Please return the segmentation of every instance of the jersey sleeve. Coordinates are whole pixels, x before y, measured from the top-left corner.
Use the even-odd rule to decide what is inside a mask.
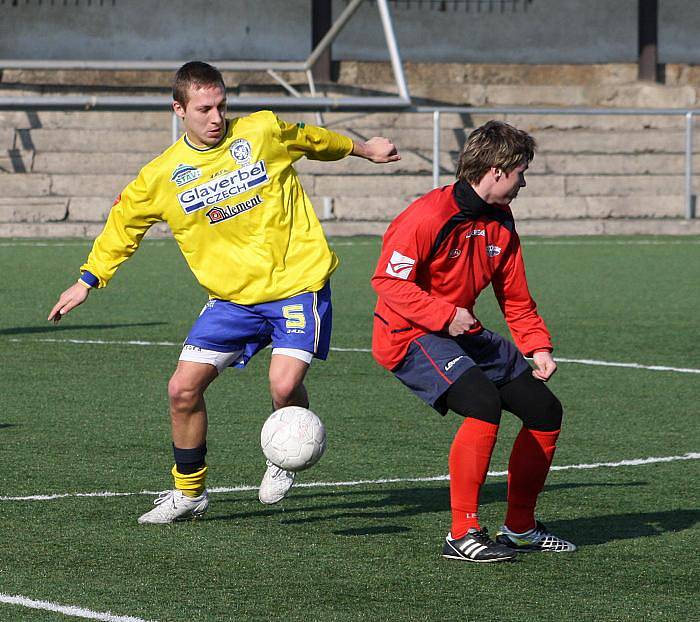
[[[437,233],[435,225],[432,221],[421,218],[421,210],[416,210],[407,218],[400,218],[394,221],[385,234],[381,253],[376,270],[371,280],[372,286],[380,298],[390,309],[411,323],[429,332],[436,332],[444,330],[456,312],[455,305],[432,295],[416,282],[419,275],[425,270],[430,259],[433,242]]]
[[[493,275],[492,284],[495,294],[515,342],[522,353],[527,356],[539,350],[553,351],[551,337],[543,319],[538,314],[536,305],[528,289],[524,263],[518,234],[514,232],[513,237],[509,246],[506,260]]]
[[[353,148],[353,142],[350,138],[321,127],[307,125],[303,123],[290,124],[275,116],[279,132],[279,139],[291,157],[293,162],[304,156],[311,160],[332,161],[341,159],[349,155]]]
[[[155,209],[154,201],[150,195],[143,170],[137,178],[128,185],[117,198],[111,210],[103,230],[95,240],[86,262],[80,268],[81,273],[90,273],[96,278],[98,288],[105,287],[115,273],[118,267],[136,251],[144,235],[151,226],[162,219]]]

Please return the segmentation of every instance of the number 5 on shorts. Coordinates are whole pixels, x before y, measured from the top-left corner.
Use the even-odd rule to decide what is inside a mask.
[[[304,313],[302,304],[290,304],[282,307],[282,311],[283,315],[286,319],[286,327],[292,329],[292,328],[303,329],[306,327],[306,319]]]

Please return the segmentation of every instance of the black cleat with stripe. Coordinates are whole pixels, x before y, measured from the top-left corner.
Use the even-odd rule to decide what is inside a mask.
[[[464,561],[485,563],[490,562],[513,561],[516,556],[516,552],[510,548],[494,542],[489,536],[485,528],[479,530],[472,528],[461,539],[452,539],[449,533],[445,539],[442,555],[444,558]]]

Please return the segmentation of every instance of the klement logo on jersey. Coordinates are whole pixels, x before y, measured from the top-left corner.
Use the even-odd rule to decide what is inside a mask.
[[[209,219],[211,225],[217,224],[223,221],[239,215],[261,204],[263,201],[260,195],[256,195],[248,200],[236,204],[232,206],[228,206],[222,207],[216,206],[207,211],[206,215]]]
[[[488,245],[486,248],[488,256],[491,257],[498,256],[496,255],[500,254],[502,249],[499,246],[495,245]]]
[[[485,237],[486,233],[484,229],[475,229],[470,232],[469,232],[464,236],[467,238],[478,236]]]
[[[216,178],[176,195],[185,213],[189,214],[205,207],[212,207],[233,197],[246,192],[269,181],[264,161],[262,160]]]
[[[171,181],[174,181],[179,187],[197,179],[201,176],[201,171],[191,165],[179,164],[173,172],[171,177]]]
[[[392,276],[402,279],[407,280],[412,270],[416,260],[412,258],[403,255],[397,251],[394,251],[386,267],[386,273]]]

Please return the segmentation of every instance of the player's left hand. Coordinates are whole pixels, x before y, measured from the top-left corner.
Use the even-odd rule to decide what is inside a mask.
[[[354,141],[354,145],[352,154],[362,157],[376,163],[386,163],[400,160],[401,158],[396,147],[388,138],[382,137],[373,137],[365,142]]]
[[[557,368],[556,362],[555,362],[551,353],[546,351],[541,351],[533,354],[533,361],[536,367],[532,372],[533,377],[545,382],[548,381],[555,372]]]

